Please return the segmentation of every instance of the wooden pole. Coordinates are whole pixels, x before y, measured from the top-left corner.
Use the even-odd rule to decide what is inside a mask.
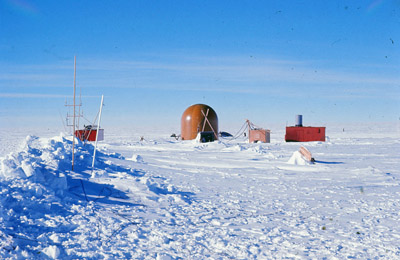
[[[74,169],[74,159],[75,139],[75,115],[76,117],[75,110],[75,105],[76,87],[76,56],[74,56],[74,85],[73,102],[73,136],[72,153],[72,172]]]
[[[204,117],[205,115],[205,119],[209,125],[213,132],[216,138],[216,140],[218,140],[218,136],[214,129],[213,128],[207,117],[203,111],[202,109],[201,111],[203,115]]]
[[[206,119],[208,115],[209,111],[209,109],[207,109],[207,110],[204,121],[203,125],[202,132],[204,132],[205,127],[207,119],[206,121]],[[204,114],[202,110],[203,116]]]
[[[81,104],[82,106],[81,97],[81,87],[80,90],[80,94],[79,101],[78,118],[77,128],[79,131],[80,127],[80,123],[81,111]]]
[[[101,116],[103,104],[104,96],[102,95],[100,107],[99,117],[97,127],[96,137],[94,151],[93,159],[92,164],[92,170],[93,172],[94,167],[96,152],[98,139],[98,135],[100,130],[100,126]]]
[[[251,126],[251,122],[247,119],[246,118],[246,122],[248,126],[248,137],[250,143],[250,132],[252,128]]]

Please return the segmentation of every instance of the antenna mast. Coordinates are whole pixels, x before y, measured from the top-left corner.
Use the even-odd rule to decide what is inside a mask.
[[[96,137],[94,151],[92,165],[92,172],[94,168],[94,167],[96,152],[97,146],[98,136],[100,129],[100,125],[102,110],[103,105],[104,95],[102,95],[101,100],[100,108],[99,113],[98,123],[97,126]]]
[[[78,127],[79,129],[79,119],[82,115],[81,116],[80,107],[82,106],[81,99],[79,104],[76,104],[76,56],[74,56],[74,85],[73,100],[73,104],[69,105],[66,100],[65,106],[68,107],[73,107],[73,114],[71,115],[70,116],[68,111],[67,116],[67,122],[66,126],[73,127],[73,132],[72,137],[73,135],[72,148],[72,170],[74,170],[75,147],[75,132]],[[76,107],[79,106],[79,112],[77,116],[76,112]],[[68,118],[72,118],[73,121],[71,125],[70,123],[70,119]],[[78,116],[78,124],[76,124],[76,119]]]
[[[80,94],[79,99],[79,105],[76,105],[79,107],[78,112],[78,117],[77,115],[78,119],[76,120],[78,120],[77,124],[77,128],[80,129],[80,125],[81,109],[82,104],[81,97],[81,88],[80,86],[80,91],[79,96]],[[82,111],[82,115],[83,117],[83,113]]]
[[[76,111],[76,105],[75,101],[76,91],[76,56],[74,56],[74,84],[73,101],[73,137],[72,154],[72,172],[74,169],[74,161],[75,139],[75,131]]]

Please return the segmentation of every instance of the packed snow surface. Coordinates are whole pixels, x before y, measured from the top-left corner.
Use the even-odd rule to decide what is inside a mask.
[[[11,259],[400,259],[400,253],[400,146],[398,125],[384,127],[357,126],[352,128],[331,130],[326,142],[284,143],[282,132],[271,136],[272,142],[268,144],[249,144],[243,139],[231,140],[227,138],[211,143],[172,140],[169,135],[146,137],[142,142],[137,134],[106,131],[105,141],[99,143],[94,169],[91,168],[94,145],[80,143],[76,146],[74,171],[71,167],[72,137],[61,134],[52,137],[37,135],[24,135],[22,144],[18,144],[22,134],[9,133],[9,138],[2,137],[0,159],[0,259]],[[310,164],[297,152],[301,144],[309,150],[317,162]]]

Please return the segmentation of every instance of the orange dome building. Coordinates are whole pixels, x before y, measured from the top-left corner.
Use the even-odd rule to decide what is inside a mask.
[[[196,104],[187,108],[184,112],[181,119],[181,136],[182,140],[191,140],[195,139],[200,132],[213,132],[215,140],[219,139],[218,138],[218,118],[216,113],[210,106],[202,104]]]

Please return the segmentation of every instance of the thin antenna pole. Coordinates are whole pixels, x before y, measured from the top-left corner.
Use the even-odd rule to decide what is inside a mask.
[[[59,110],[60,117],[63,124],[64,130],[66,133],[67,131],[67,130],[66,126],[64,122],[64,120],[62,116],[60,111]]]
[[[76,117],[75,110],[75,104],[76,86],[76,56],[74,56],[74,85],[73,102],[73,137],[72,154],[72,172],[74,169],[74,159],[75,139],[75,115]]]
[[[98,135],[100,130],[100,125],[102,110],[104,97],[102,94],[100,109],[98,122],[97,126],[96,137],[94,151],[93,159],[92,164],[92,172],[94,168],[94,167],[96,152],[98,139]]]
[[[80,125],[81,109],[81,104],[82,106],[81,97],[81,86],[80,89],[80,93],[79,102],[78,117],[78,121],[77,128],[80,129]]]

